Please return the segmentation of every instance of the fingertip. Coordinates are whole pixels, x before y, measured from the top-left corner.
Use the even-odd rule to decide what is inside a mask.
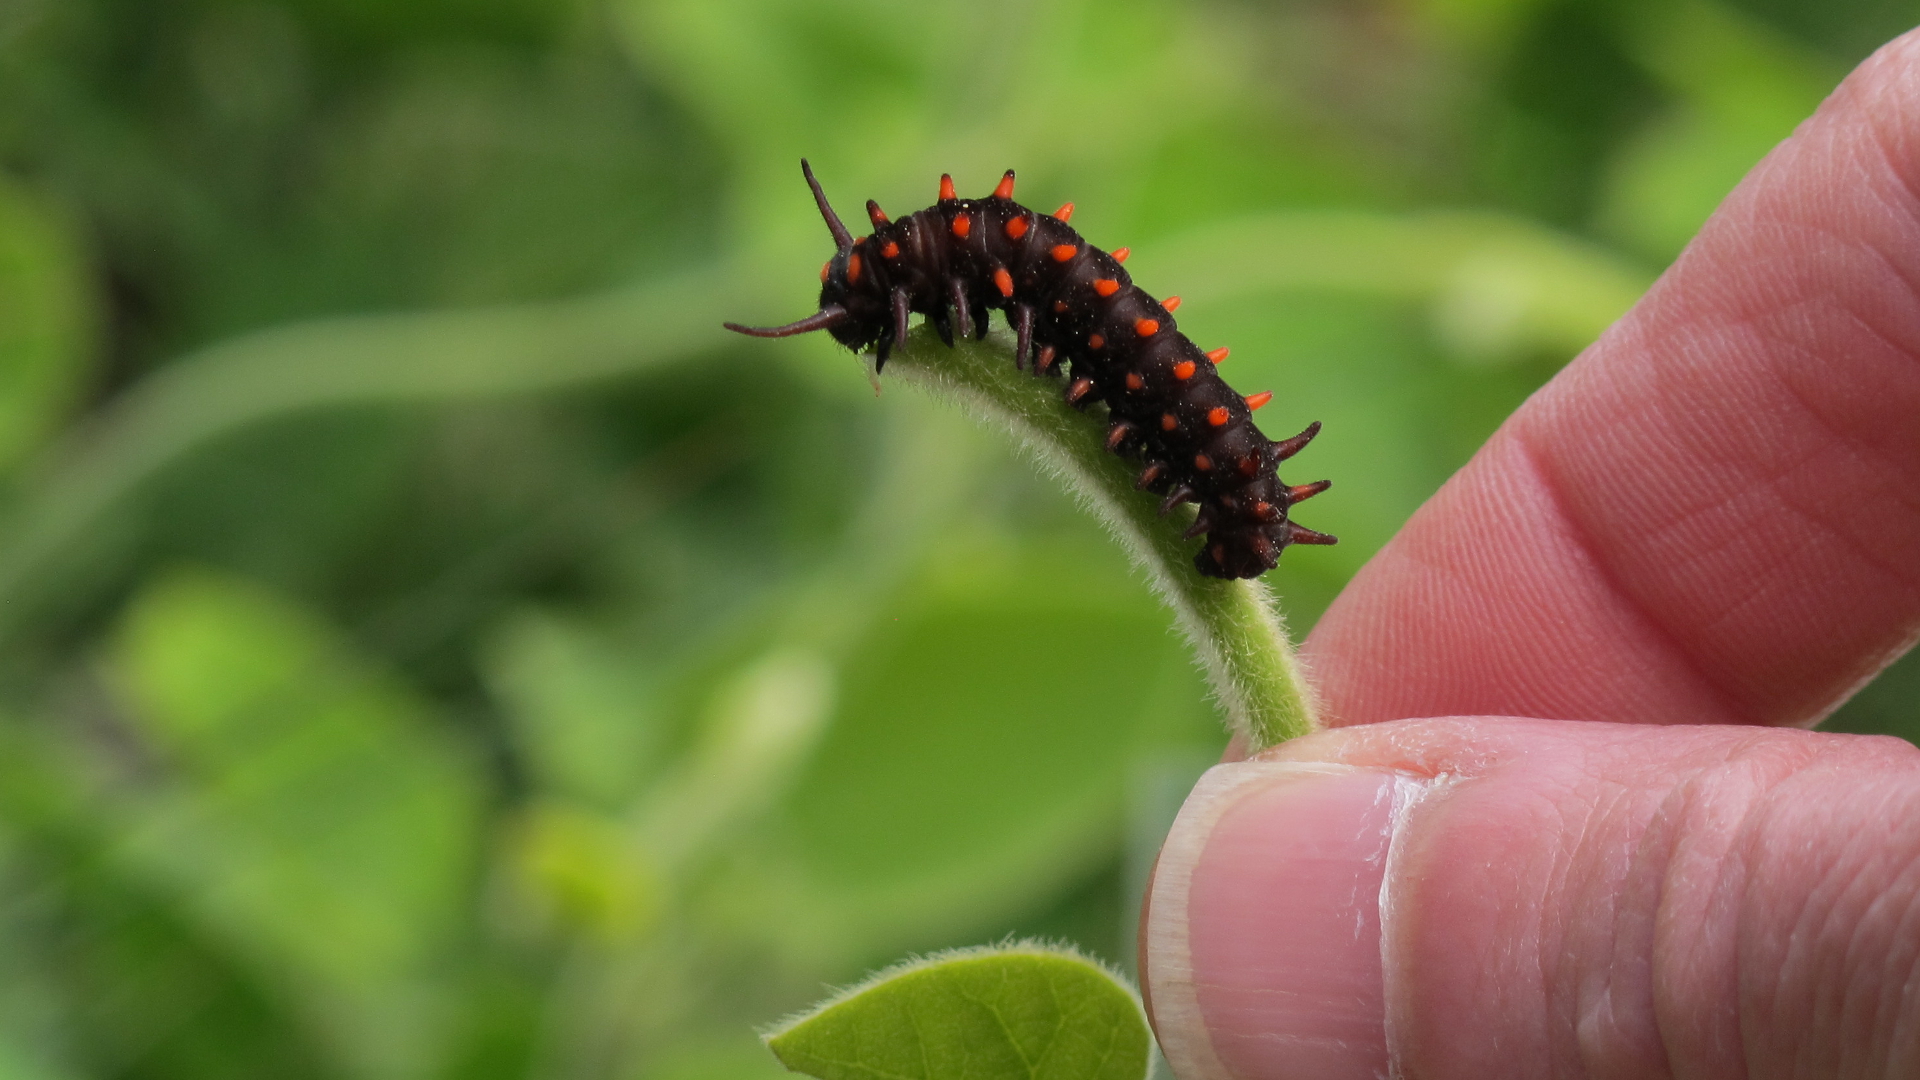
[[[1246,761],[1216,766],[1199,782],[1172,829],[1156,867],[1143,924],[1142,973],[1161,1045],[1176,1074],[1187,1080],[1301,1075],[1334,1079],[1385,1076],[1387,1056],[1380,936],[1380,901],[1399,779],[1384,771],[1306,762]]]

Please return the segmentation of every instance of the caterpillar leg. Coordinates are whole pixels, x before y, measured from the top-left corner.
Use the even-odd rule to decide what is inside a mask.
[[[910,293],[905,287],[895,287],[891,293],[891,304],[893,320],[892,327],[892,342],[905,343],[908,331],[908,322],[910,311]],[[876,366],[876,371],[884,362],[887,354],[884,346],[879,355],[879,362]]]
[[[972,308],[967,299],[965,282],[959,276],[949,279],[949,293],[952,303],[958,336],[964,338],[973,336],[974,324]]]

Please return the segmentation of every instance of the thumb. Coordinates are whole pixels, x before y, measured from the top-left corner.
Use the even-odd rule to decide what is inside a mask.
[[[1164,1051],[1181,1080],[1417,1076],[1433,1080],[1550,1077],[1920,1076],[1920,751],[1900,740],[1779,730],[1470,718],[1397,722],[1326,732],[1208,772],[1187,801],[1163,849],[1143,919],[1142,979]]]

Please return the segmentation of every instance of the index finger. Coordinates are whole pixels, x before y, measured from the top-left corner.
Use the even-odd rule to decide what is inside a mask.
[[[1679,260],[1631,313],[1529,401],[1358,575],[1313,632],[1304,651],[1338,725],[1432,715],[1497,714],[1639,722],[1812,723],[1911,644],[1920,628],[1920,149],[1920,37],[1911,32],[1871,57],[1734,191]]]

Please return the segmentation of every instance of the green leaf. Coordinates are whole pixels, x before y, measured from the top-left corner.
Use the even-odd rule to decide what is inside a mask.
[[[90,345],[87,272],[77,243],[58,215],[0,177],[0,468],[8,468],[38,445],[78,393],[86,377]]]
[[[1139,1080],[1147,1074],[1151,1037],[1139,1000],[1115,975],[1072,951],[1025,943],[943,953],[886,971],[767,1036],[768,1047],[790,1069],[827,1080]]]

